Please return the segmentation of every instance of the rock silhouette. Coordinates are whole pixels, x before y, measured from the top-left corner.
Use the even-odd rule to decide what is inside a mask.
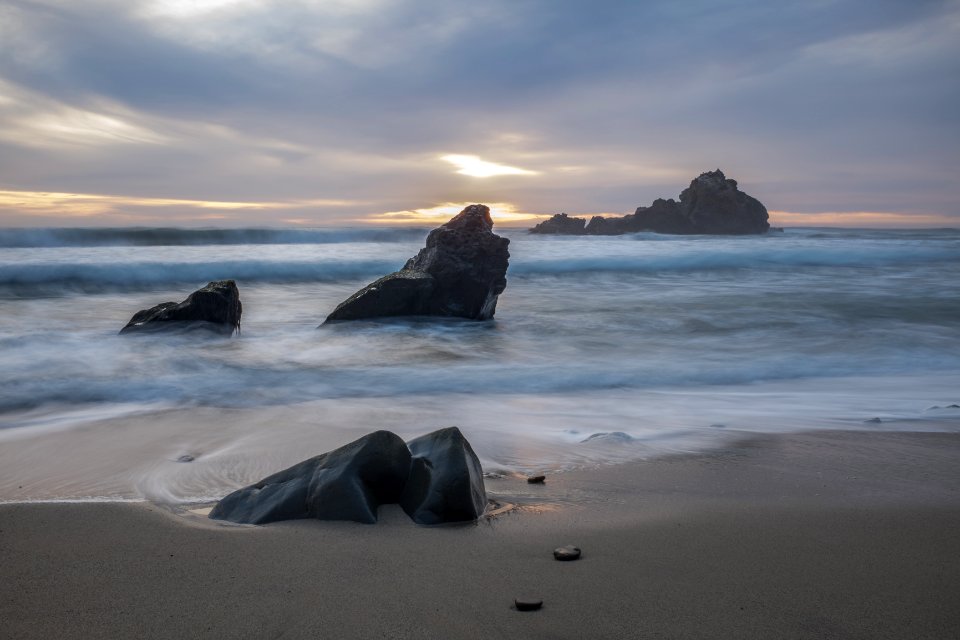
[[[593,217],[587,224],[580,218],[571,218],[564,214],[558,214],[530,229],[532,234],[616,235],[646,231],[669,234],[699,234],[740,235],[765,233],[770,230],[767,210],[759,201],[739,190],[737,182],[726,177],[721,170],[700,174],[680,195],[679,202],[672,199],[657,199],[648,207],[638,207],[635,213],[617,218]]]
[[[343,302],[326,318],[326,322],[394,316],[442,316],[484,320],[493,318],[499,294],[505,289],[509,254],[507,248],[509,240],[492,233],[493,223],[488,206],[475,204],[467,207],[445,224],[431,231],[422,250],[407,262],[401,270],[383,277],[361,289]]]

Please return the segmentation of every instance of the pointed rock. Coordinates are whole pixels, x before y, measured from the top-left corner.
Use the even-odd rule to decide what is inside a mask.
[[[481,320],[491,319],[494,315],[499,294],[505,289],[509,254],[507,248],[509,240],[492,233],[493,223],[488,206],[477,204],[467,207],[448,222],[430,232],[425,247],[405,264],[403,268],[368,285],[345,300],[327,317],[326,322],[382,317],[420,315],[458,317]]]

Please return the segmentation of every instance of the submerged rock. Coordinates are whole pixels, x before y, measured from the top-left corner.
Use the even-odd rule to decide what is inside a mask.
[[[505,289],[509,254],[507,248],[509,240],[492,233],[493,223],[488,206],[476,204],[467,207],[448,222],[430,232],[424,248],[398,271],[381,278],[360,290],[343,302],[326,318],[326,322],[367,318],[420,315],[458,317],[481,320],[491,319],[494,315],[499,294]]]
[[[240,523],[259,524],[292,519],[350,520],[365,523],[376,523],[378,507],[383,504],[398,503],[417,524],[436,524],[477,520],[483,513],[487,504],[480,463],[468,442],[456,427],[439,430],[406,443],[395,434],[387,431],[377,431],[333,451],[309,459],[226,496],[211,511],[210,518]]]
[[[621,217],[594,216],[588,223],[578,218],[567,218],[565,214],[559,214],[531,229],[531,233],[579,233],[585,235],[616,235],[646,231],[669,234],[708,234],[731,235],[760,234],[770,230],[767,210],[759,201],[738,189],[737,181],[728,178],[718,169],[700,175],[680,194],[679,201],[671,199],[657,199],[648,207],[638,207],[634,213]]]
[[[581,443],[595,442],[614,443],[629,443],[635,440],[632,436],[623,432],[598,432],[600,433],[595,433],[582,440]]]
[[[238,289],[234,280],[212,281],[202,288],[192,293],[183,302],[165,302],[148,309],[138,311],[120,332],[120,334],[169,330],[184,330],[201,329],[230,336],[239,329],[242,310]]]
[[[350,520],[365,523],[376,523],[377,509],[382,504],[398,502],[410,471],[411,454],[403,440],[395,434],[381,429],[335,450],[304,461],[226,496],[211,511],[210,518],[242,523],[261,524],[282,520],[312,518],[323,520]]]
[[[436,431],[408,442],[412,457],[410,472],[400,503],[405,512],[417,523],[427,525],[477,520],[484,512],[487,502],[481,465],[471,446],[456,426]]]

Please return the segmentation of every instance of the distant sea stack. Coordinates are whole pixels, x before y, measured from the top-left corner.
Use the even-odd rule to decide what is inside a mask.
[[[229,336],[239,329],[242,310],[238,288],[234,280],[212,281],[199,290],[192,292],[183,302],[165,302],[148,309],[138,311],[120,332],[122,334],[164,331],[183,331],[202,330]]]
[[[762,203],[738,189],[737,181],[725,177],[721,169],[700,174],[680,195],[680,201],[657,199],[649,207],[638,207],[634,213],[618,218],[595,216],[587,223],[584,219],[558,214],[534,227],[530,232],[540,234],[592,235],[616,235],[646,231],[668,234],[696,234],[741,235],[766,233],[770,229],[767,210]]]
[[[484,320],[493,318],[499,294],[505,289],[509,254],[507,249],[509,240],[492,233],[493,223],[488,206],[475,204],[467,207],[448,222],[430,232],[424,248],[398,271],[383,277],[361,289],[339,305],[327,318],[325,322],[396,316],[442,316]]]

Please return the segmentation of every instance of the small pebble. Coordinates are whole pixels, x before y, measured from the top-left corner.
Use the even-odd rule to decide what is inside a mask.
[[[579,559],[581,556],[581,548],[570,545],[567,546],[556,548],[553,553],[556,560],[563,561],[570,561]]]
[[[545,475],[537,475],[535,476],[531,476],[527,478],[527,482],[531,484],[543,484],[545,481]]]
[[[192,455],[186,454],[179,456],[176,461],[180,463],[186,463],[194,461],[195,459]]]
[[[543,600],[527,599],[515,599],[515,606],[518,611],[532,611],[539,610],[543,604]]]

